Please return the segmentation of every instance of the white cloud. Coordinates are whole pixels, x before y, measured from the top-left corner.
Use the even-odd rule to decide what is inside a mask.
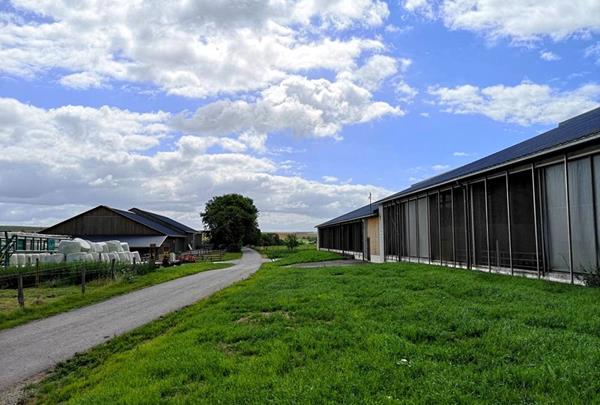
[[[585,57],[593,58],[596,59],[596,63],[600,65],[600,42],[598,42],[593,45],[591,45],[584,50]]]
[[[186,133],[190,133],[220,136],[242,133],[251,134],[262,134],[283,131],[290,131],[297,135],[305,135],[317,137],[339,137],[339,132],[344,125],[368,122],[386,115],[403,115],[402,110],[386,103],[373,101],[369,91],[347,80],[339,80],[332,82],[325,79],[310,80],[300,76],[291,76],[280,83],[261,92],[257,100],[252,102],[241,100],[220,100],[201,107],[192,115],[179,115],[174,120],[174,125]]]
[[[568,118],[597,107],[600,101],[600,85],[593,83],[584,85],[571,91],[561,91],[554,89],[549,86],[526,82],[512,87],[499,85],[482,88],[470,85],[457,86],[453,88],[441,87],[431,87],[428,92],[437,98],[437,102],[445,111],[457,114],[481,114],[497,121],[526,125],[537,124],[554,124]]]
[[[336,177],[334,176],[330,176],[324,175],[326,176],[322,176],[322,180],[326,183],[335,183],[339,181],[340,180]]]
[[[540,58],[546,61],[556,61],[561,59],[562,58],[558,55],[550,51],[544,50],[545,51],[540,51]]]
[[[94,73],[86,72],[76,73],[68,75],[62,77],[59,81],[63,86],[78,89],[99,88],[103,86],[103,78],[98,75]]]
[[[433,18],[434,15],[432,3],[430,0],[405,0],[403,5],[405,9],[411,12],[419,13],[429,18]]]
[[[465,157],[470,156],[470,154],[465,152],[455,152],[454,151],[453,156],[458,157]]]
[[[395,85],[394,89],[397,97],[399,101],[406,102],[411,102],[415,98],[418,93],[416,89],[412,87],[402,80],[399,80]]]
[[[247,155],[249,143],[228,137],[180,135],[171,124],[171,114],[162,112],[140,113],[106,107],[96,108],[69,106],[54,109],[44,109],[25,104],[13,99],[0,99],[0,147],[4,151],[0,156],[0,187],[3,191],[0,200],[0,223],[16,223],[49,225],[96,205],[105,204],[123,208],[138,206],[164,213],[197,227],[201,226],[199,214],[205,202],[213,196],[230,192],[238,192],[252,197],[261,211],[260,224],[266,230],[309,230],[316,224],[360,206],[370,191],[376,199],[388,195],[390,191],[373,185],[335,184],[308,180],[298,175],[286,176],[279,174],[280,164],[274,160]],[[222,149],[210,151],[214,146]]]
[[[398,72],[399,68],[405,71],[412,62],[408,59],[401,59],[399,61],[392,57],[383,55],[375,55],[370,58],[359,68],[352,71],[343,71],[337,75],[337,79],[349,80],[369,90],[374,90],[380,87],[381,83],[386,79],[392,76]]]
[[[593,0],[547,0],[542,2],[537,0],[442,0],[434,2],[429,0],[406,0],[403,5],[407,10],[420,13],[428,17],[439,16],[447,27],[454,29],[466,30],[481,33],[493,39],[503,37],[507,37],[519,42],[537,40],[544,37],[561,40],[574,35],[584,35],[600,32],[600,2]]]
[[[389,13],[386,3],[379,0],[336,0],[324,2],[308,0],[198,1],[158,1],[137,3],[93,0],[72,5],[68,0],[12,0],[13,5],[24,14],[43,16],[45,22],[19,20],[16,16],[0,19],[0,72],[18,76],[33,77],[40,72],[56,69],[69,72],[59,81],[65,85],[78,88],[92,87],[111,79],[154,84],[170,94],[197,97],[257,90],[280,81],[289,75],[313,69],[324,69],[336,72],[354,68],[356,59],[366,52],[383,50],[384,46],[379,40],[349,37],[339,39],[331,38],[340,30],[356,27],[382,26]]]
[[[441,164],[437,164],[432,166],[432,170],[433,170],[436,172],[440,172],[447,171],[450,167],[450,165]]]

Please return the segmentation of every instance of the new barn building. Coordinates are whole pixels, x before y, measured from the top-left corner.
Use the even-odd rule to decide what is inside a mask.
[[[474,162],[413,185],[407,189],[317,226],[319,248],[353,254],[356,258],[378,262],[402,260],[437,264],[571,282],[578,282],[583,274],[600,266],[600,107],[561,123],[554,129]]]
[[[202,242],[202,233],[170,218],[137,208],[133,208],[127,211],[101,205],[43,230],[40,233],[68,235],[94,241],[118,240],[122,242],[127,242],[132,250],[136,250],[143,254],[149,252],[151,248],[159,251],[180,252],[199,248]]]

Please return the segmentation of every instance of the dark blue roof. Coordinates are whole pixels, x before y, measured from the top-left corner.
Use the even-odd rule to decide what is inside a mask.
[[[106,207],[113,211],[133,221],[148,227],[168,236],[184,236],[179,230],[173,229],[162,224],[132,212],[113,208],[111,207]]]
[[[382,202],[409,195],[477,173],[499,167],[520,159],[550,151],[555,148],[568,145],[576,141],[583,140],[600,132],[600,107],[560,123],[558,127],[522,142],[468,164],[442,174],[417,183],[406,189],[373,203],[373,207]],[[319,227],[345,222],[368,215],[368,205],[317,226]]]
[[[168,226],[182,233],[196,233],[199,232],[183,224],[165,216],[154,213],[136,208],[131,208],[129,211],[134,213],[148,218],[152,220],[153,219],[159,222],[163,222]]]
[[[374,215],[376,215],[378,209],[377,204],[373,203],[360,208],[351,212],[350,212],[319,225],[316,227],[322,227],[339,223],[346,222],[353,220],[362,218]]]
[[[383,201],[411,194],[436,186],[479,172],[499,166],[564,145],[571,143],[595,134],[600,131],[600,107],[560,123],[558,127],[527,140],[463,166],[415,184],[409,188],[385,198]]]

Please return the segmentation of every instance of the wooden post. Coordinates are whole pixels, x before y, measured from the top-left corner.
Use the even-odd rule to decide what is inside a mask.
[[[18,297],[18,303],[21,308],[23,308],[25,303],[24,295],[23,282],[23,277],[22,273],[18,273],[18,294],[17,299]]]
[[[111,277],[114,282],[115,279],[115,258],[111,259]]]
[[[39,258],[36,258],[36,287],[39,287],[40,280],[39,269]]]
[[[137,258],[133,257],[133,261],[132,272],[135,272],[136,264],[136,259]]]
[[[86,284],[86,270],[85,266],[82,267],[81,280],[81,290],[82,294],[85,294]]]

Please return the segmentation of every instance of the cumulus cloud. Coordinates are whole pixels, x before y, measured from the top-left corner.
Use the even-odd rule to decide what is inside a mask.
[[[23,15],[40,17],[27,21],[15,17],[0,19],[0,72],[18,76],[33,77],[39,73],[56,69],[69,73],[59,80],[64,85],[77,88],[95,87],[110,79],[154,84],[168,93],[191,97],[204,97],[226,93],[246,92],[261,89],[288,76],[313,69],[324,69],[336,72],[353,68],[356,60],[366,51],[380,52],[385,47],[379,40],[348,37],[342,39],[334,38],[335,33],[354,27],[382,26],[389,13],[387,4],[379,0],[335,0],[326,2],[306,0],[198,1],[159,1],[134,3],[118,1],[90,1],[78,3],[76,8],[68,0],[12,0],[14,7]]]
[[[549,86],[527,82],[514,86],[499,85],[482,88],[471,85],[463,85],[452,88],[444,87],[429,87],[429,93],[436,97],[436,102],[448,112],[458,114],[482,114],[494,120],[522,125],[541,124],[554,124],[568,118],[597,107],[600,102],[600,85],[593,83],[587,84],[570,91],[560,91]]]
[[[584,35],[600,32],[600,2],[585,0],[547,0],[542,2],[535,0],[444,0],[437,2],[429,0],[405,0],[404,6],[407,10],[421,13],[427,16],[437,15],[441,18],[446,26],[452,29],[466,30],[481,33],[491,38],[507,37],[519,42],[537,40],[544,37],[561,40],[574,35]]]
[[[325,79],[312,80],[298,76],[290,76],[277,85],[272,86],[261,92],[257,100],[251,102],[244,100],[220,100],[203,106],[196,110],[194,114],[181,114],[174,118],[174,125],[181,130],[190,133],[209,134],[215,136],[242,133],[246,137],[282,131],[290,131],[297,135],[307,135],[317,137],[339,137],[339,132],[344,125],[368,122],[386,115],[403,115],[403,110],[384,102],[373,101],[371,92],[348,80],[342,79],[331,82]]]
[[[95,108],[76,106],[46,109],[25,104],[13,99],[0,98],[0,146],[4,152],[0,156],[0,186],[3,191],[0,201],[0,222],[48,225],[98,204],[105,204],[123,208],[138,206],[165,213],[196,227],[202,226],[199,215],[205,202],[215,195],[237,191],[253,198],[261,211],[260,224],[266,230],[309,230],[316,224],[364,204],[364,196],[371,192],[378,199],[391,192],[373,185],[337,184],[308,180],[298,175],[282,175],[280,162],[247,154],[250,143],[229,137],[183,135],[172,124],[172,115],[166,112],[140,113],[108,107]]]

